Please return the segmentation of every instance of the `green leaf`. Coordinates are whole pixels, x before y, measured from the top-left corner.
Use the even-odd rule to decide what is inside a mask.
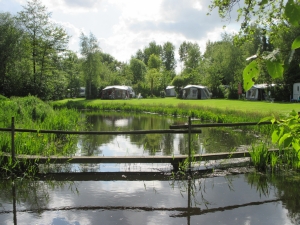
[[[256,79],[258,78],[260,70],[259,72],[259,69],[256,60],[255,60],[250,63],[250,64],[246,66],[243,72],[243,76],[244,84],[243,86],[246,91],[248,91],[254,84]]]
[[[275,118],[271,116],[267,116],[269,117],[265,117],[260,120],[259,123],[263,122],[270,121]]]
[[[288,0],[288,1],[285,7],[285,14],[288,20],[291,24],[295,26],[299,26],[300,16],[300,8],[296,3],[295,5],[294,0]]]
[[[300,36],[299,36],[293,41],[292,46],[292,50],[294,50],[298,48],[300,48]]]
[[[272,76],[271,77],[275,79],[276,78],[281,78],[282,80],[283,76],[284,68],[283,69],[283,64],[279,62],[266,61],[268,73]]]
[[[277,143],[281,135],[281,133],[280,129],[277,129],[273,131],[272,136],[272,143]]]
[[[299,151],[300,149],[299,140],[293,140],[292,145],[292,146],[294,150]]]
[[[280,147],[282,144],[284,148],[287,147],[289,147],[291,145],[293,138],[290,133],[285,133],[280,139],[278,143]]]
[[[264,4],[268,3],[268,0],[262,0],[260,3],[260,5],[264,5]]]

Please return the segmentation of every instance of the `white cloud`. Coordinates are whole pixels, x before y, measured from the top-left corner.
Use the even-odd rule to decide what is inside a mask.
[[[79,53],[79,38],[81,31],[87,34],[92,33],[98,38],[101,49],[105,52],[110,54],[118,60],[125,62],[129,62],[131,56],[135,54],[138,49],[143,49],[152,41],[162,45],[168,41],[172,42],[176,48],[176,56],[180,44],[184,41],[198,42],[201,52],[204,53],[207,40],[216,41],[220,39],[220,34],[225,31],[230,32],[233,30],[238,30],[238,26],[234,27],[235,23],[229,24],[221,20],[217,14],[216,10],[209,16],[205,15],[209,12],[208,6],[209,2],[205,0],[128,0],[125,1],[117,0],[41,0],[43,4],[47,7],[49,12],[52,12],[52,19],[65,27],[68,33],[71,37],[69,45],[70,49]],[[8,0],[4,1],[0,1],[0,8],[10,9],[8,5],[15,5],[18,3],[22,5],[26,4],[26,0]],[[225,30],[221,29],[223,25],[229,25]]]

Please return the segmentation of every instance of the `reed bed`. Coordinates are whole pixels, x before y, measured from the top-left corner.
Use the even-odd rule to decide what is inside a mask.
[[[11,128],[11,118],[15,117],[15,127],[21,129],[50,130],[70,130],[75,131],[79,130],[81,122],[80,113],[74,109],[63,109],[55,110],[48,104],[33,96],[27,96],[29,97],[19,98],[15,97],[10,99],[0,98],[0,128]],[[15,154],[38,155],[44,156],[59,155],[69,156],[74,153],[76,150],[77,139],[75,135],[68,135],[22,132],[16,132],[14,137],[15,149]],[[11,133],[6,131],[0,131],[1,135],[0,142],[0,155],[6,153],[11,154]],[[0,156],[0,170],[8,172],[14,167],[20,167],[20,163],[24,166],[25,162],[4,162]]]

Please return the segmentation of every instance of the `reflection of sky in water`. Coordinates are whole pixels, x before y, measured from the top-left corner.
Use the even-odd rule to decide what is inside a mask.
[[[17,214],[18,224],[51,224],[55,225],[102,224],[187,224],[187,214],[188,202],[187,181],[176,181],[171,185],[172,181],[157,181],[93,181],[75,182],[72,187],[70,184],[61,185],[53,190],[48,190],[50,199],[45,209],[39,213],[30,211],[28,212],[20,212]],[[236,175],[227,177],[219,177],[195,180],[192,186],[194,187],[190,201],[195,213],[190,218],[190,224],[231,224],[236,225],[245,224],[273,224],[277,225],[286,224],[293,224],[287,216],[287,210],[283,208],[282,202],[278,200],[275,194],[275,188],[270,186],[269,195],[261,195],[257,192],[257,188],[250,185],[246,182],[245,175]],[[12,213],[0,214],[0,220],[6,224],[12,224]],[[275,200],[275,202],[268,203],[270,200]],[[250,204],[255,202],[259,204]]]

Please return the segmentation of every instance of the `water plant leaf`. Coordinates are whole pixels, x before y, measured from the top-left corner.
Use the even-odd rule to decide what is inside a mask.
[[[244,84],[243,86],[246,91],[248,91],[254,84],[256,79],[258,78],[260,70],[259,71],[258,65],[256,60],[255,60],[250,63],[250,64],[246,66],[243,72],[243,76]]]
[[[269,61],[266,61],[267,68],[268,72],[273,79],[278,78],[282,79],[283,77],[284,68],[282,63],[281,62],[277,62],[271,61],[267,60]]]
[[[300,36],[299,36],[293,41],[292,46],[292,50],[294,50],[298,48],[300,48]]]

